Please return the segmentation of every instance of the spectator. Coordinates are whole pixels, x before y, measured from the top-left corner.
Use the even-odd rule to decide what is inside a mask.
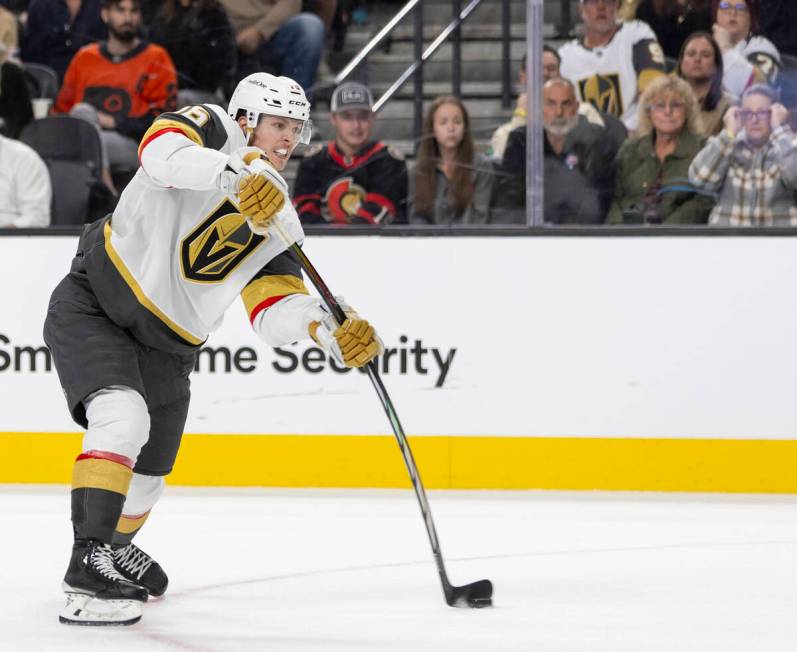
[[[0,47],[4,48],[10,58],[18,56],[19,40],[19,28],[17,15],[13,12],[8,0],[0,0]]]
[[[527,58],[524,54],[519,70],[517,83],[520,89],[515,108],[511,119],[497,128],[492,135],[490,145],[487,152],[487,156],[499,162],[502,158],[510,132],[526,123],[527,111],[526,76],[526,68]],[[557,51],[548,45],[544,45],[542,56],[543,78],[544,82],[559,76],[561,60]]]
[[[695,32],[687,38],[680,52],[676,74],[690,84],[700,106],[700,133],[705,136],[716,135],[722,128],[722,120],[726,111],[736,102],[736,98],[723,90],[723,60],[721,52],[716,42],[708,32]]]
[[[491,137],[491,141],[486,153],[488,157],[495,161],[501,162],[510,133],[519,127],[525,125],[527,113],[526,107],[527,103],[525,87],[526,83],[526,56],[524,55],[518,74],[518,83],[521,89],[512,118],[498,127]],[[590,122],[606,130],[616,144],[616,150],[620,146],[627,136],[627,131],[623,123],[618,119],[604,112],[598,111],[593,105],[582,101],[578,106],[578,112]],[[544,45],[542,54],[543,74],[543,83],[560,76],[560,67],[561,61],[557,51],[548,45]]]
[[[324,26],[322,21],[315,13],[301,12],[301,0],[221,0],[232,24],[239,52],[238,78],[268,68],[293,79],[307,92],[313,87],[324,43]]]
[[[575,88],[571,81],[561,78],[546,81],[543,90],[544,158],[544,216],[546,223],[563,224],[598,224],[604,221],[613,192],[613,167],[609,162],[615,158],[617,147],[604,129],[588,121],[584,116],[579,114]],[[492,222],[514,222],[525,223],[526,165],[526,125],[512,131],[497,177],[494,193]]]
[[[101,16],[108,28],[108,41],[86,46],[79,51],[70,64],[54,108],[58,113],[68,113],[90,120],[101,129],[105,163],[115,175],[125,175],[138,168],[138,143],[154,118],[162,112],[174,109],[176,98],[176,73],[171,59],[165,49],[140,39],[138,35],[141,22],[140,8],[137,0],[102,0]],[[106,183],[111,184],[105,175]]]
[[[651,83],[641,97],[640,124],[637,137],[625,143],[617,156],[615,193],[607,223],[697,224],[706,222],[713,203],[711,198],[697,192],[687,181],[689,165],[706,140],[697,132],[699,111],[696,99],[689,85],[681,78],[668,76],[660,78]]]
[[[726,129],[711,139],[694,160],[689,170],[689,176],[695,186],[719,195],[718,202],[710,215],[710,224],[724,226],[797,225],[797,138],[788,123],[789,111],[776,101],[776,94],[769,86],[755,85],[744,91],[741,106],[732,108],[726,113],[724,121]]]
[[[642,0],[636,11],[636,18],[648,24],[655,34],[664,54],[672,59],[677,58],[687,36],[696,31],[710,31],[713,21],[710,7],[707,0],[692,0],[688,3],[681,0]]]
[[[22,130],[33,118],[33,112],[29,89],[22,69],[14,62],[9,60],[4,46],[0,43],[0,118],[4,124],[0,128],[0,133],[11,138],[17,138]]]
[[[624,21],[630,21],[635,19],[637,10],[640,0],[619,0],[618,17]]]
[[[50,224],[51,186],[50,178],[46,165],[34,150],[24,143],[0,135],[0,227],[22,228],[29,227],[45,227]]]
[[[192,104],[213,103],[218,104],[224,100],[220,90],[228,85],[236,67],[237,49],[231,26],[226,14],[218,0],[166,0],[153,20],[149,33],[149,41],[163,46],[169,53],[176,67],[178,76],[178,105],[183,106]]]
[[[22,38],[21,57],[23,61],[42,64],[51,67],[62,81],[71,60],[82,47],[107,38],[107,28],[101,17],[101,0],[78,0],[67,2],[63,0],[31,0],[27,12],[27,18]]]
[[[760,35],[760,24],[759,0],[712,0],[715,23],[713,29],[713,33],[723,55],[724,65],[724,86],[727,91],[738,97],[742,95],[745,88],[757,83],[776,84],[781,62],[780,55],[772,42]]]
[[[617,0],[580,0],[580,12],[584,25],[584,38],[571,40],[558,50],[562,60],[561,71],[562,76],[569,79],[576,85],[580,101],[590,102],[597,108],[622,119],[630,131],[637,127],[637,98],[651,80],[665,72],[665,62],[663,53],[652,31],[646,24],[636,20],[617,24]]]
[[[797,56],[797,3],[792,0],[760,0],[760,9],[762,24],[762,33],[767,36],[781,53]]]
[[[375,224],[406,223],[407,174],[406,165],[400,153],[381,142],[371,140],[375,118],[372,95],[367,87],[357,82],[346,82],[334,90],[331,100],[330,120],[335,130],[335,140],[308,150],[299,166],[294,191],[294,203],[303,224]]]
[[[453,96],[442,96],[435,99],[425,117],[412,182],[411,196],[413,203],[411,222],[418,224],[482,224],[487,222],[494,175],[492,166],[486,157],[475,152],[467,111],[461,100]]]

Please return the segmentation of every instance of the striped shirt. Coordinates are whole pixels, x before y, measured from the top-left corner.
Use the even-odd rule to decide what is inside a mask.
[[[696,156],[689,169],[689,180],[698,188],[718,195],[718,201],[709,218],[709,224],[720,226],[782,226],[797,225],[797,137],[788,125],[782,125],[774,129],[768,142],[763,147],[753,148],[740,137],[733,138],[725,131],[710,139],[707,144]]]

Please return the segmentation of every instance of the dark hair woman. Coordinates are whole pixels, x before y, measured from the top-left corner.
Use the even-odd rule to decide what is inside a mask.
[[[461,100],[453,96],[440,96],[433,102],[425,117],[414,172],[411,176],[413,187],[410,192],[413,204],[411,222],[428,224],[485,223],[489,215],[489,204],[493,179],[493,169],[487,158],[474,152],[474,145],[467,111]]]
[[[724,71],[722,54],[717,43],[708,32],[695,32],[688,37],[684,43],[679,56],[676,74],[689,84],[697,99],[700,110],[700,124],[699,133],[705,136],[716,135],[722,128],[722,119],[725,113],[735,102],[736,98],[723,90],[723,75]]]

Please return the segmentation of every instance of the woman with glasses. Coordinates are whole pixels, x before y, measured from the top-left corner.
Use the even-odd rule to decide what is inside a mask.
[[[689,84],[697,99],[700,109],[700,133],[705,136],[715,135],[722,130],[722,119],[727,111],[738,99],[723,90],[723,59],[719,46],[708,32],[695,32],[686,39],[680,53],[675,73]]]
[[[705,147],[695,158],[689,170],[689,177],[696,187],[718,195],[718,201],[710,216],[709,224],[724,226],[746,226],[769,225],[782,226],[797,225],[797,138],[789,125],[789,111],[778,102],[775,91],[764,85],[754,85],[745,91],[742,97],[741,107],[735,107],[727,112],[724,120],[725,128],[719,135],[710,139]]]
[[[759,0],[713,0],[713,9],[714,19],[713,34],[722,52],[724,63],[724,86],[727,91],[738,97],[750,86],[757,83],[775,84],[782,64],[780,54],[772,42],[760,35],[760,11]]]
[[[696,99],[689,85],[679,77],[665,76],[652,81],[640,99],[640,125],[636,137],[623,145],[616,159],[615,192],[607,223],[622,224],[697,224],[706,222],[714,200],[695,191],[688,179],[688,169],[693,158],[702,148],[705,139],[698,133],[699,111]]]

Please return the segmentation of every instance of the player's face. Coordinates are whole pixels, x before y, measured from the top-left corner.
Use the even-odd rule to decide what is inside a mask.
[[[580,8],[581,16],[587,31],[591,31],[600,34],[606,34],[612,32],[616,27],[617,0],[581,0]]]
[[[681,132],[686,121],[687,109],[684,100],[679,96],[673,93],[666,93],[652,99],[649,109],[651,122],[657,134],[673,136]]]
[[[129,43],[136,37],[139,31],[141,23],[141,16],[139,3],[132,0],[123,0],[101,10],[101,17],[106,24],[110,35],[123,42]]]
[[[250,146],[257,147],[264,151],[267,157],[276,170],[281,171],[285,168],[293,151],[298,143],[303,129],[303,121],[277,116],[264,115],[261,118],[250,139]]]
[[[710,80],[716,72],[716,65],[714,48],[709,40],[703,37],[696,37],[689,42],[684,51],[681,63],[681,71],[685,79],[700,81]]]
[[[745,0],[722,0],[718,5],[716,17],[716,21],[718,25],[727,29],[730,35],[732,42],[735,43],[747,37],[750,31],[750,17],[748,5]]]
[[[330,115],[330,120],[335,130],[337,139],[345,148],[356,151],[371,140],[374,121],[374,115],[372,111],[365,109],[344,109]]]
[[[447,103],[438,107],[435,113],[433,121],[433,130],[434,136],[441,150],[455,150],[460,144],[464,135],[464,116],[458,105]]]
[[[578,108],[578,104],[572,88],[569,84],[555,83],[545,85],[543,92],[543,122],[546,130],[555,135],[565,135],[572,129],[575,124]]]
[[[741,112],[742,124],[748,141],[754,145],[758,146],[766,143],[769,139],[772,131],[771,124],[771,112],[772,104],[769,98],[765,96],[756,94],[752,94],[744,98],[741,107]]]
[[[545,83],[549,80],[560,76],[560,62],[553,53],[544,51],[542,56],[543,79]]]

